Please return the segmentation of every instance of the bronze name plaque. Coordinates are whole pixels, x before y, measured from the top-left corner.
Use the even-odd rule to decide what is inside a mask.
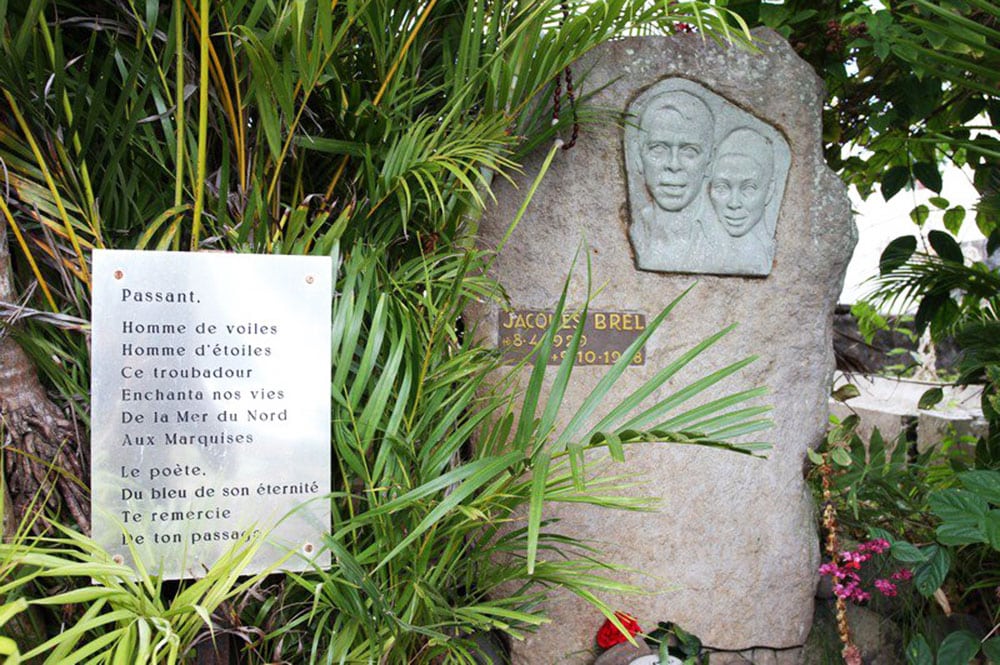
[[[578,366],[614,364],[646,327],[646,318],[644,314],[629,312],[610,312],[588,311],[574,362]],[[500,311],[498,325],[498,347],[504,352],[504,363],[512,365],[519,362],[532,352],[535,347],[540,344],[546,331],[553,322],[554,312],[546,310],[519,309],[510,311]],[[547,363],[551,365],[561,363],[581,320],[581,313],[562,313],[562,323],[553,338],[552,347]],[[645,365],[645,350],[643,346],[632,358],[632,365]]]

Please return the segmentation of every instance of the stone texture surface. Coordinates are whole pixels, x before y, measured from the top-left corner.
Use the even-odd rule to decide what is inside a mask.
[[[610,648],[602,653],[594,660],[593,665],[629,665],[635,660],[645,655],[651,654],[652,652],[648,645],[642,640],[638,640],[635,645],[627,642],[622,643]]]
[[[547,515],[561,519],[558,530],[599,544],[606,559],[634,570],[619,577],[646,590],[645,595],[609,598],[612,607],[634,614],[644,627],[671,620],[700,637],[707,646],[738,651],[778,649],[801,647],[810,629],[819,556],[811,502],[802,475],[806,448],[823,439],[832,371],[832,315],[855,237],[845,186],[826,168],[821,155],[820,115],[823,96],[820,80],[778,35],[766,30],[756,34],[762,53],[718,46],[695,35],[627,39],[604,46],[576,67],[585,92],[596,91],[595,104],[620,110],[645,89],[669,75],[690,78],[777,129],[788,141],[793,159],[778,220],[774,266],[768,278],[701,276],[636,271],[628,237],[628,210],[620,126],[587,127],[575,149],[560,153],[493,268],[517,308],[552,308],[578,251],[589,256],[595,286],[605,286],[590,304],[593,310],[642,312],[650,319],[693,283],[695,287],[646,345],[647,363],[631,367],[609,401],[609,407],[695,343],[733,322],[740,326],[653,397],[660,400],[702,374],[753,354],[760,358],[701,401],[753,386],[768,385],[775,427],[761,435],[775,446],[766,460],[706,449],[651,443],[630,447],[625,468],[608,468],[647,481],[640,489],[625,491],[662,500],[656,513],[625,514],[571,506],[552,506]],[[604,618],[580,600],[556,592],[547,608],[552,622],[514,648],[514,663],[521,665],[582,665]],[[495,246],[507,229],[545,155],[536,156],[515,189],[497,185],[498,204],[480,222],[484,247]],[[591,392],[605,369],[577,366],[565,401],[564,418]],[[483,339],[496,341],[498,312],[486,306],[469,314]],[[570,287],[569,303],[579,306],[586,298],[586,270],[580,257]]]
[[[753,662],[747,658],[740,652],[719,651],[711,653],[709,657],[709,665],[753,665]]]
[[[805,657],[803,646],[784,649],[755,648],[737,652],[729,651],[716,651],[709,654],[709,665],[801,665]]]

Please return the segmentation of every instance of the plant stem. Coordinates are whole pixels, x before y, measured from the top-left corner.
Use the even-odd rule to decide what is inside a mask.
[[[210,0],[200,0],[200,44],[199,71],[200,75],[199,86],[199,113],[197,153],[197,166],[195,184],[195,198],[193,211],[192,232],[190,247],[192,251],[197,250],[201,233],[201,218],[204,206],[205,182],[207,178],[207,147],[208,111],[209,100],[208,87],[210,70],[209,55],[209,31],[208,27]]]

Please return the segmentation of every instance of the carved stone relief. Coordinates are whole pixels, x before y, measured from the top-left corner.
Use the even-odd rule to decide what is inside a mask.
[[[777,130],[700,85],[685,79],[668,77],[646,90],[628,107],[629,121],[623,133],[630,208],[629,235],[638,269],[649,271],[765,276],[771,272],[775,248],[776,224],[790,164],[789,145]]]

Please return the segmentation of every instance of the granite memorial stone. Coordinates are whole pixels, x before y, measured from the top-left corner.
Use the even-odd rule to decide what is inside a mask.
[[[820,80],[777,34],[766,30],[754,34],[759,51],[715,44],[697,35],[627,39],[602,46],[577,65],[597,105],[620,110],[621,123],[586,127],[576,147],[557,155],[521,221],[491,268],[510,296],[509,311],[484,304],[467,313],[481,339],[499,345],[509,312],[551,312],[577,256],[568,294],[569,312],[587,299],[586,270],[576,252],[587,251],[595,288],[590,311],[626,313],[647,322],[696,281],[694,288],[646,343],[641,363],[631,364],[608,409],[694,344],[733,322],[740,326],[650,399],[664,399],[698,376],[753,354],[760,359],[703,398],[709,400],[758,385],[769,386],[774,427],[760,436],[774,445],[766,460],[708,449],[652,443],[629,447],[625,467],[600,466],[643,483],[622,492],[659,499],[654,513],[617,513],[573,504],[549,505],[547,516],[559,521],[550,528],[598,544],[607,560],[627,568],[617,578],[641,587],[646,594],[609,598],[613,609],[630,612],[644,627],[673,620],[703,639],[706,646],[728,650],[793,649],[804,644],[811,622],[819,556],[813,506],[802,474],[806,449],[821,442],[827,418],[827,397],[833,368],[831,320],[855,236],[845,187],[823,162],[820,119],[824,95]],[[546,608],[552,622],[514,646],[514,662],[520,665],[584,665],[594,661],[590,650],[603,617],[573,595],[555,592]],[[498,246],[546,155],[537,154],[515,185],[497,184],[497,204],[479,224],[483,247]],[[564,401],[567,415],[592,391],[607,367],[578,361]]]

